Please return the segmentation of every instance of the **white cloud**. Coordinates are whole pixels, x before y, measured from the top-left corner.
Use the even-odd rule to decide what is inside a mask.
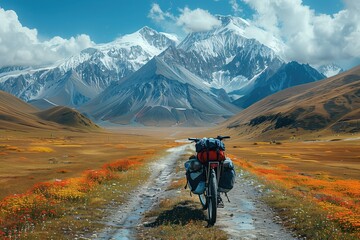
[[[206,31],[210,30],[217,26],[221,26],[221,23],[216,17],[212,15],[207,11],[199,8],[192,10],[187,7],[183,9],[179,9],[180,11],[180,15],[176,16],[168,12],[163,11],[158,4],[154,3],[151,8],[148,17],[158,23],[162,28],[171,32],[177,32],[177,34],[182,35],[179,31],[179,26],[182,31],[186,33]]]
[[[94,44],[87,35],[81,35],[68,39],[64,39],[60,37],[55,37],[47,41],[40,41],[38,38],[38,34],[36,29],[32,29],[22,26],[15,11],[0,9],[0,66],[23,65],[32,66],[52,63],[65,57],[68,57]]]
[[[182,11],[181,9],[181,14],[177,19],[177,25],[182,26],[185,32],[195,32],[208,31],[216,27],[221,25],[221,21],[216,18],[215,16],[211,15],[208,11],[201,9],[198,8],[194,10],[188,9],[190,8],[185,7]]]
[[[232,8],[234,14],[236,15],[242,12],[242,9],[240,8],[238,3],[237,0],[229,0],[229,2]]]
[[[175,20],[175,18],[171,13],[162,11],[162,10],[159,5],[160,4],[153,3],[149,13],[148,16],[150,18],[156,22],[161,22],[169,19],[174,20]]]
[[[345,0],[346,8],[333,15],[316,14],[315,11],[304,5],[301,0],[242,0],[257,12],[253,17],[252,23],[261,28],[275,37],[281,39],[284,43],[283,56],[288,60],[295,60],[316,65],[332,62],[343,62],[349,59],[356,59],[360,64],[360,1],[356,0]]]

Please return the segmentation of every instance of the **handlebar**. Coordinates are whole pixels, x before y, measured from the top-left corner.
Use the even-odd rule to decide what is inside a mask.
[[[218,136],[214,139],[217,139],[221,141],[224,139],[228,139],[231,137],[229,136]],[[201,140],[201,138],[188,138],[188,140],[192,141],[197,142]]]
[[[200,141],[200,138],[188,138],[188,140],[196,142]]]

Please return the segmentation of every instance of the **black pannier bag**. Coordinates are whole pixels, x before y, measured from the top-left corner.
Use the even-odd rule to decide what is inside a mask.
[[[186,162],[185,163],[185,164],[187,183],[192,193],[196,194],[200,194],[204,193],[205,189],[205,182],[206,180],[204,168],[202,164],[198,161],[196,157],[192,158]]]
[[[223,167],[221,176],[219,182],[218,191],[227,193],[228,192],[233,188],[235,181],[235,179],[236,175],[233,163],[230,158],[226,158],[226,159],[223,163]]]

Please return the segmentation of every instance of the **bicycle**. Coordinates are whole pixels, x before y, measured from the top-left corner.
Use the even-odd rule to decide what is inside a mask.
[[[205,210],[208,210],[208,222],[209,226],[213,226],[215,223],[217,218],[218,198],[218,186],[222,171],[223,166],[223,162],[218,160],[214,161],[207,161],[203,166],[205,170],[206,180],[205,186],[206,186],[204,193],[199,195],[199,199],[204,211]],[[221,141],[224,139],[231,138],[228,136],[218,136],[215,138]],[[196,143],[200,141],[200,138],[189,138],[187,139]]]

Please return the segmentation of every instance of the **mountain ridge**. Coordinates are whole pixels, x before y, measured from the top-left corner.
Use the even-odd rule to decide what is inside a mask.
[[[59,105],[66,105],[70,107],[78,107],[93,98],[105,89],[112,81],[116,81],[131,74],[137,70],[153,57],[165,49],[170,45],[175,45],[174,41],[168,38],[169,34],[165,35],[147,27],[145,27],[132,34],[126,35],[106,44],[102,44],[89,48],[85,49],[78,54],[52,66],[45,67],[37,69],[29,68],[20,69],[4,68],[4,71],[9,71],[4,75],[0,77],[0,89],[10,93],[26,101],[44,98]],[[74,82],[66,91],[65,97],[58,102],[58,98],[53,97],[54,93],[66,82]]]
[[[293,87],[271,95],[254,104],[229,120],[222,125],[229,129],[239,131],[245,136],[252,138],[256,138],[261,135],[266,138],[276,138],[281,139],[305,133],[303,131],[310,133],[327,131],[331,134],[336,133],[355,133],[360,132],[360,66],[330,78],[315,82]]]
[[[42,68],[38,71],[31,69],[11,68],[3,70],[9,74],[0,75],[0,88],[43,108],[62,105],[78,109],[94,119],[107,120],[130,124],[138,122],[156,124],[157,114],[166,116],[166,125],[188,124],[196,115],[196,125],[217,123],[266,96],[290,86],[319,80],[321,77],[313,77],[308,67],[303,67],[296,71],[284,72],[283,68],[289,65],[273,49],[246,35],[246,29],[250,24],[243,19],[229,16],[217,16],[222,24],[209,31],[190,33],[179,45],[176,36],[158,32],[148,27],[144,27],[134,33],[123,36],[110,43],[100,44],[87,49],[52,68]],[[197,103],[195,107],[190,103],[189,90],[200,95],[197,99],[202,105],[217,111],[207,112]],[[186,109],[192,113],[187,117],[177,112]],[[136,94],[139,88],[147,98],[148,102]],[[111,101],[104,105],[108,99],[119,102],[114,105]],[[114,106],[117,110],[112,110],[107,106]],[[302,78],[296,79],[296,75],[302,75]],[[181,105],[177,98],[183,98]],[[177,94],[173,91],[184,91]],[[146,86],[146,81],[152,83]],[[99,103],[99,108],[93,105]],[[150,119],[146,122],[140,119]],[[156,85],[160,89],[153,89]],[[131,91],[135,96],[130,96]],[[155,96],[146,95],[151,93]]]
[[[210,125],[234,114],[238,109],[230,103],[223,100],[212,93],[210,88],[203,89],[199,78],[184,68],[175,64],[171,67],[159,57],[155,57],[142,68],[138,71],[122,81],[114,84],[89,103],[83,106],[82,111],[98,120],[105,120],[123,124],[139,123],[148,126],[172,126],[176,125],[187,126],[191,125],[195,126]],[[196,88],[197,84],[201,89]]]

